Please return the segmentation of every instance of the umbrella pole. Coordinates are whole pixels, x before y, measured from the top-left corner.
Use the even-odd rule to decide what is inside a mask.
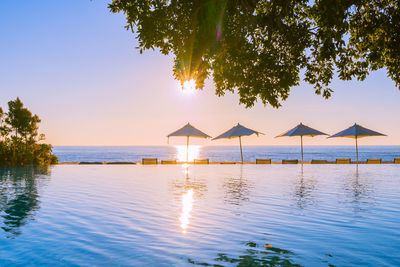
[[[356,163],[358,164],[359,161],[358,156],[358,143],[357,136],[355,137],[356,147]]]
[[[303,165],[303,136],[301,136],[301,159]]]
[[[186,163],[188,163],[188,156],[189,142],[189,136],[187,136],[187,144],[186,159]]]
[[[239,136],[240,147],[241,157],[241,161],[243,165],[243,156],[242,149],[241,136]]]

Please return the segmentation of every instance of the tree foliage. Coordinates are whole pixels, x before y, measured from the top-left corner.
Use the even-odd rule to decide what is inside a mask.
[[[371,72],[385,67],[388,75],[400,88],[400,15],[398,0],[203,0],[184,1],[180,0],[113,0],[109,7],[113,13],[123,12],[127,19],[127,28],[136,33],[140,51],[157,48],[164,54],[175,54],[174,77],[182,82],[191,79],[196,79],[196,88],[203,89],[205,80],[212,75],[216,88],[216,95],[221,96],[228,92],[237,92],[240,97],[240,102],[250,108],[259,99],[262,103],[277,107],[288,97],[292,87],[299,84],[301,73],[304,73],[304,80],[314,86],[316,92],[326,98],[330,97],[332,91],[329,85],[336,72],[339,78],[343,80],[357,79],[362,81]]]
[[[33,114],[26,108],[24,106],[21,100],[18,97],[16,100],[8,102],[8,111],[6,114],[0,106],[0,165],[47,165],[57,163],[58,159],[52,152],[52,146],[48,144],[38,143],[45,138],[43,134],[39,135],[38,131],[40,120],[38,116]]]

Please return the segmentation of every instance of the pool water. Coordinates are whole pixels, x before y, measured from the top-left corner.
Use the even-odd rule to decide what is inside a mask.
[[[400,266],[400,165],[378,165],[262,165],[200,165],[184,167],[180,165],[148,166],[115,165],[96,166],[60,165],[48,169],[26,168],[0,168],[0,266],[18,265],[119,266],[186,266],[201,265],[246,266],[268,265],[303,266]]]

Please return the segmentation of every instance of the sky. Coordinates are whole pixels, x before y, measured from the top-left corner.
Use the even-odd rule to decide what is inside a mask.
[[[384,133],[389,136],[365,138],[359,141],[359,145],[400,145],[400,125],[398,117],[400,110],[400,92],[393,81],[387,78],[385,70],[374,72],[364,82],[333,80],[331,87],[335,92],[328,101],[315,94],[313,88],[304,82],[292,89],[289,99],[283,102],[283,107],[277,109],[258,103],[252,108],[246,109],[235,94],[228,93],[223,97],[216,97],[212,80],[208,80],[204,89],[193,94],[182,93],[179,84],[172,76],[173,56],[166,56],[156,51],[146,51],[142,56],[136,48],[135,36],[124,28],[126,23],[124,14],[112,14],[106,6],[109,1],[89,0],[0,0],[0,106],[6,110],[8,101],[19,97],[30,110],[41,118],[40,132],[46,134],[48,143],[55,145],[167,145],[166,135],[189,122],[196,127],[212,136],[218,135],[238,123],[266,134],[243,138],[243,145],[298,145],[298,138],[273,138],[279,134],[294,127],[300,122],[329,134],[333,134],[350,126],[356,122],[363,126]],[[344,138],[326,139],[326,137],[304,138],[304,145],[353,145],[355,140]],[[193,138],[193,144],[208,145],[236,145],[237,140],[223,140],[213,141]],[[184,138],[172,138],[169,144],[186,144]]]

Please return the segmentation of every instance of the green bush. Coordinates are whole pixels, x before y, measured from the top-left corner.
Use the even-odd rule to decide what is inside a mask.
[[[8,113],[5,113],[0,106],[0,165],[5,166],[21,166],[32,165],[45,166],[58,163],[58,159],[52,152],[52,145],[39,142],[45,139],[43,134],[38,135],[38,125],[41,121],[37,115],[33,115],[23,104],[19,98],[14,101],[8,101]]]

